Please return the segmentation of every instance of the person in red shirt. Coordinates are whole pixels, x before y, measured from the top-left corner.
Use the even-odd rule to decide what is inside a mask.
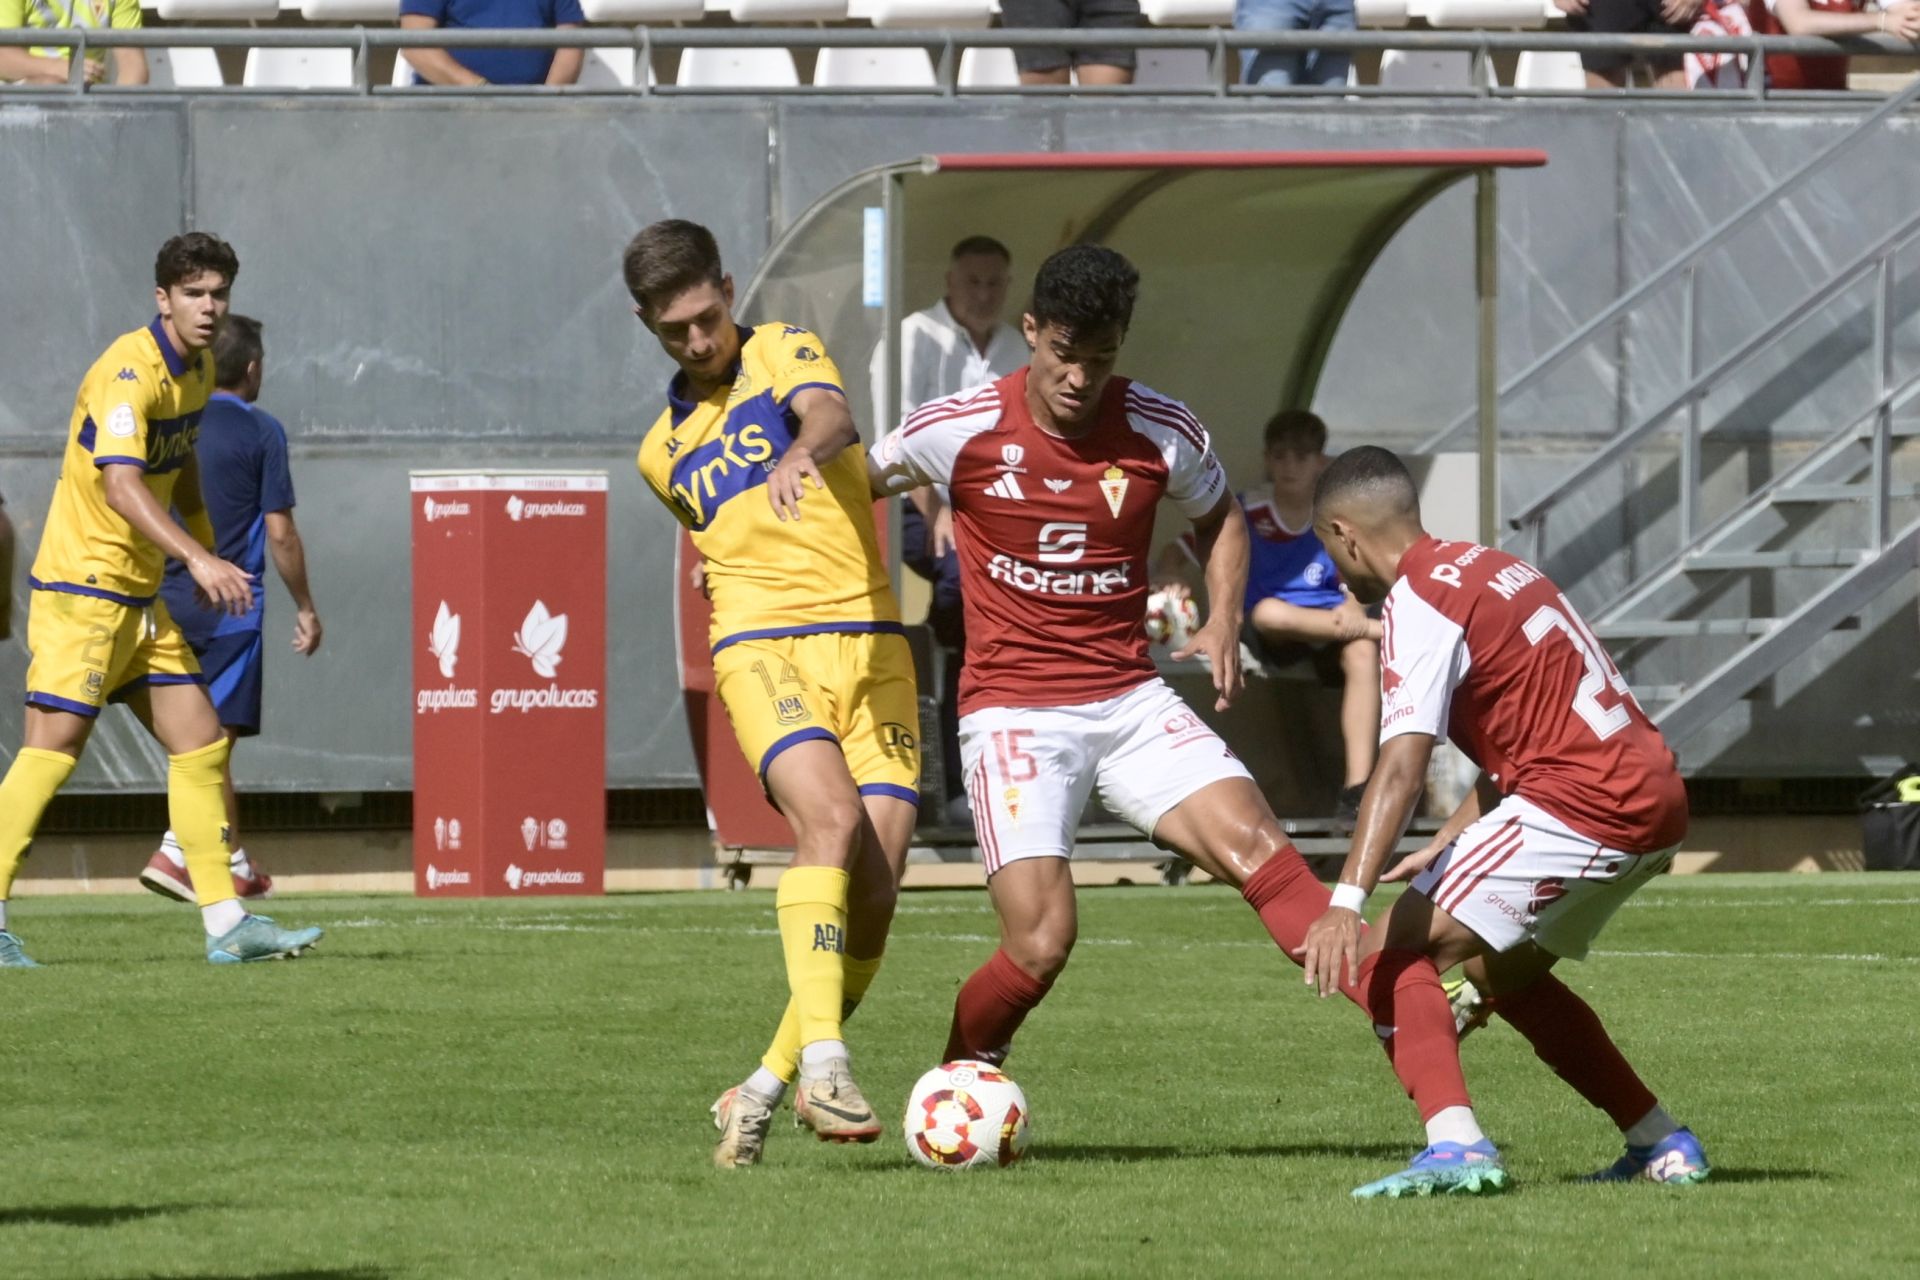
[[[1874,12],[1867,12],[1868,0],[1747,0],[1747,10],[1756,35],[1831,36],[1876,33],[1892,34],[1911,42],[1920,41],[1920,3],[1904,0],[1879,6]],[[1849,59],[1775,55],[1767,57],[1766,74],[1769,88],[1783,90],[1846,90]]]
[[[1536,568],[1495,548],[1434,539],[1422,527],[1415,484],[1401,460],[1386,449],[1362,446],[1329,465],[1315,491],[1315,526],[1345,581],[1362,602],[1383,601],[1381,749],[1331,907],[1310,929],[1304,952],[1306,982],[1329,995],[1346,969],[1426,1127],[1429,1144],[1406,1169],[1355,1190],[1358,1197],[1491,1192],[1507,1185],[1498,1151],[1478,1127],[1461,1073],[1457,1034],[1437,973],[1469,960],[1495,1011],[1525,1036],[1543,1061],[1622,1129],[1628,1153],[1593,1179],[1690,1183],[1706,1178],[1709,1167],[1697,1140],[1669,1116],[1627,1063],[1589,1007],[1550,973],[1558,959],[1584,959],[1592,939],[1618,906],[1669,864],[1688,824],[1687,796],[1674,756],[1589,628],[1558,588]],[[1448,737],[1483,769],[1477,785],[1429,847],[1405,860],[1386,878],[1414,880],[1384,919],[1368,929],[1358,914],[1422,795],[1431,750]]]
[[[1078,928],[1069,859],[1078,821],[1095,787],[1107,809],[1241,891],[1276,941],[1293,954],[1330,899],[1285,834],[1242,763],[1157,674],[1143,629],[1153,522],[1163,496],[1191,521],[1211,606],[1208,620],[1179,655],[1207,657],[1221,709],[1241,690],[1237,648],[1248,569],[1248,528],[1204,428],[1184,405],[1114,373],[1137,293],[1139,274],[1121,254],[1084,244],[1057,252],[1040,267],[1023,327],[1032,362],[1004,379],[923,405],[869,455],[870,481],[880,496],[934,484],[948,487],[961,572],[966,650],[960,694],[962,766],[1001,933],[1000,947],[959,992],[943,1060],[1004,1061],[1016,1031],[1066,965]]]

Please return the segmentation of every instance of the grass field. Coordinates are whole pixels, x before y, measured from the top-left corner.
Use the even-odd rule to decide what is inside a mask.
[[[782,998],[769,892],[471,903],[309,896],[277,904],[283,922],[328,926],[323,950],[297,963],[214,970],[201,962],[193,914],[150,899],[24,899],[13,920],[46,970],[0,975],[5,1191],[0,1201],[0,1273],[7,1277],[338,1277],[1082,1275],[1879,1275],[1920,1274],[1914,1049],[1920,1000],[1920,875],[1667,878],[1618,915],[1593,960],[1566,975],[1600,1010],[1665,1102],[1708,1142],[1716,1179],[1700,1189],[1576,1186],[1571,1180],[1617,1155],[1617,1136],[1496,1023],[1463,1050],[1483,1121],[1506,1152],[1517,1190],[1489,1201],[1351,1203],[1349,1188],[1405,1162],[1421,1135],[1366,1026],[1345,1002],[1311,1001],[1235,895],[1217,888],[1089,890],[1074,965],[1026,1027],[1010,1065],[1036,1110],[1035,1144],[1017,1169],[955,1177],[918,1170],[894,1136],[866,1149],[827,1148],[779,1124],[763,1168],[724,1173],[708,1168],[708,1102],[752,1065]],[[851,1030],[861,1080],[889,1115],[942,1046],[954,986],[989,952],[992,918],[979,892],[921,892],[904,901],[888,966]]]

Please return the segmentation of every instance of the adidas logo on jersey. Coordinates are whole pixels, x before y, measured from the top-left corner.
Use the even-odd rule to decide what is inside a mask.
[[[1014,501],[1025,501],[1025,495],[1018,481],[1017,476],[1010,472],[1002,475],[992,484],[986,487],[984,491],[987,495]]]

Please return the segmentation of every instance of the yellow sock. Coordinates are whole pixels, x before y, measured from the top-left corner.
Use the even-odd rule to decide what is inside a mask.
[[[800,1053],[802,1046],[798,1016],[791,998],[773,1040],[762,1059],[762,1065],[784,1083],[791,1084],[797,1075]],[[843,1024],[855,1011],[881,965],[882,956],[865,960],[843,955],[842,966],[843,979],[842,1018]]]
[[[781,876],[776,897],[776,909],[800,1045],[841,1038],[841,1004],[844,988],[842,967],[849,877],[845,870],[813,866],[791,867]]]
[[[52,751],[28,747],[22,749],[0,783],[0,902],[7,900],[20,863],[25,856],[46,807],[71,774],[78,762],[75,757]]]
[[[181,846],[198,905],[203,908],[236,898],[230,866],[229,833],[223,789],[224,772],[231,744],[223,737],[213,744],[185,754],[169,756],[168,791],[169,822]]]

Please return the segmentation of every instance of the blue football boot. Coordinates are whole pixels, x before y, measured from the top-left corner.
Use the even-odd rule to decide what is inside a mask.
[[[1434,1143],[1415,1156],[1408,1168],[1355,1189],[1352,1194],[1356,1198],[1395,1198],[1437,1195],[1478,1195],[1499,1193],[1508,1186],[1508,1178],[1497,1150],[1488,1139],[1469,1145],[1450,1142]]]
[[[1601,1183],[1643,1180],[1664,1184],[1689,1185],[1705,1181],[1710,1175],[1710,1166],[1702,1145],[1689,1129],[1683,1127],[1651,1146],[1628,1146],[1624,1155],[1607,1168],[1587,1176],[1583,1181]]]
[[[0,930],[0,967],[42,967],[25,953],[17,936],[8,931]]]
[[[316,928],[297,930],[280,929],[270,917],[249,914],[233,929],[218,939],[208,938],[206,948],[208,963],[228,964],[296,957],[316,944],[323,935],[323,930]]]

